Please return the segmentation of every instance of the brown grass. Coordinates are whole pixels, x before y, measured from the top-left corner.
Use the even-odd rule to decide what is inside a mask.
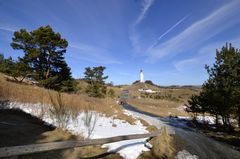
[[[167,131],[166,127],[163,127],[161,135],[157,136],[153,141],[153,149],[152,147],[153,154],[159,158],[173,158],[174,154],[173,141],[173,137],[170,136]]]
[[[26,103],[35,103],[50,104],[51,106],[51,102],[50,93],[53,97],[57,97],[57,92],[52,90],[49,90],[36,86],[11,82],[6,80],[7,76],[2,74],[0,74],[0,98],[6,100],[21,102]],[[132,117],[123,114],[122,109],[113,99],[109,98],[102,99],[90,97],[83,93],[73,94],[62,93],[62,97],[65,105],[73,110],[77,112],[79,111],[83,111],[90,108],[88,107],[90,107],[94,110],[101,113],[105,114],[107,116],[117,115],[117,118],[124,119],[131,123],[135,121]]]
[[[164,159],[175,158],[176,152],[177,152],[176,149],[174,137],[168,134],[166,127],[163,127],[162,132],[159,136],[153,138],[150,142],[153,147],[152,147],[151,151],[145,152],[138,157],[138,159]]]
[[[128,102],[132,105],[140,109],[141,110],[160,116],[188,116],[188,114],[184,111],[182,106],[186,104],[187,104],[188,99],[194,94],[198,94],[201,90],[198,88],[161,88],[147,84],[139,83],[136,84],[127,86],[123,86],[120,88],[115,87],[116,94],[120,94],[122,90],[129,90],[130,92],[130,98]],[[141,99],[141,94],[142,93],[137,90],[142,88],[145,88],[160,92],[158,93],[162,98],[163,99],[142,98]]]
[[[129,104],[138,108],[139,109],[155,115],[164,117],[167,116],[185,116],[189,115],[183,110],[177,108],[183,105],[183,103],[181,103],[165,100],[143,99],[130,99],[129,102]]]

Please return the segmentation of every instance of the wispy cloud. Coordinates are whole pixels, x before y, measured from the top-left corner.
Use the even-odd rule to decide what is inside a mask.
[[[184,71],[191,69],[197,69],[194,67],[199,67],[202,69],[204,69],[204,64],[211,65],[213,64],[216,53],[216,49],[221,49],[223,45],[224,46],[226,42],[231,43],[233,44],[231,45],[237,48],[240,48],[240,37],[238,38],[233,39],[229,39],[226,41],[222,41],[214,42],[204,46],[201,48],[199,50],[195,55],[189,58],[184,59],[174,62],[174,66],[176,69],[176,70],[181,72]]]
[[[6,31],[9,32],[15,32],[15,30],[7,27],[1,26],[0,25],[0,30]]]
[[[143,0],[142,2],[142,6],[141,11],[139,15],[135,21],[134,22],[131,28],[130,27],[129,38],[130,40],[134,49],[139,52],[141,49],[141,45],[140,47],[139,40],[140,36],[137,32],[136,30],[136,26],[142,22],[146,15],[150,7],[153,5],[154,1],[155,0]]]
[[[188,15],[186,16],[185,16],[172,26],[166,31],[158,37],[158,39],[147,49],[150,50],[159,43],[160,40],[164,37],[170,32],[184,21],[189,15]]]
[[[109,51],[105,49],[100,48],[95,46],[83,44],[71,44],[68,46],[75,50],[77,51],[68,55],[73,59],[71,60],[82,60],[94,63],[103,64],[121,64],[123,63],[119,61],[112,57]]]
[[[184,71],[182,70],[186,69],[186,67],[190,67],[190,66],[198,64],[199,60],[198,62],[197,58],[189,58],[191,59],[186,59],[179,61],[174,64],[175,68],[179,71]]]
[[[146,61],[152,63],[156,61],[156,60],[166,56],[173,56],[177,54],[187,50],[202,43],[207,40],[219,33],[232,26],[240,22],[239,14],[240,6],[240,1],[236,0],[235,0],[233,1],[232,1],[228,4],[223,6],[212,13],[206,17],[194,23],[186,29],[176,36],[165,42],[158,45],[157,45],[148,51],[148,57]]]
[[[144,19],[146,14],[147,14],[147,12],[151,6],[153,4],[154,0],[143,0],[142,2],[142,6],[141,11],[138,17],[135,22],[135,25],[139,23]]]

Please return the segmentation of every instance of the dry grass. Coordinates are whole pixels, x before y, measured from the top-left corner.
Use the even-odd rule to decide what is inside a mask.
[[[150,142],[151,143],[153,147],[152,147],[151,151],[145,152],[138,157],[138,159],[164,159],[175,158],[176,152],[177,152],[176,149],[174,137],[168,134],[166,127],[163,127],[162,132],[159,136],[153,138]]]
[[[20,102],[27,103],[38,103],[47,104],[51,105],[51,100],[50,95],[53,97],[57,97],[57,92],[52,90],[49,90],[36,86],[11,82],[6,80],[7,76],[0,74],[0,98],[7,100]],[[94,110],[101,113],[105,114],[106,116],[110,116],[114,115],[118,118],[120,119],[124,119],[131,123],[132,123],[136,120],[131,117],[124,114],[123,115],[122,109],[113,99],[109,98],[102,99],[98,98],[89,97],[85,94],[84,93],[72,94],[62,93],[62,97],[65,105],[72,110],[77,112],[86,110],[90,107]]]
[[[160,116],[188,116],[188,115],[184,110],[184,105],[187,104],[188,99],[194,94],[198,94],[201,90],[198,88],[161,88],[147,84],[139,83],[136,84],[127,86],[121,86],[121,88],[115,87],[115,91],[117,95],[120,95],[121,91],[124,90],[129,90],[130,94],[129,104],[133,105],[141,110]],[[163,99],[142,98],[141,97],[141,93],[137,90],[140,89],[145,88],[160,92],[158,93],[162,98]]]
[[[167,116],[188,116],[188,115],[184,110],[182,106],[183,106],[183,103],[179,103],[171,101],[163,100],[145,99],[130,99],[129,102],[129,104],[134,106],[141,110],[142,110],[155,115],[164,117]]]
[[[173,137],[170,136],[167,131],[166,127],[163,127],[161,135],[157,136],[153,141],[153,149],[152,147],[153,154],[159,158],[173,158],[174,154],[173,141]]]

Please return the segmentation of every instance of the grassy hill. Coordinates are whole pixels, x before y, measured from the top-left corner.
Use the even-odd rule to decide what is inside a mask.
[[[129,90],[130,94],[130,96],[129,103],[134,106],[140,109],[156,115],[163,116],[170,116],[168,115],[177,116],[187,116],[190,114],[187,114],[184,110],[184,105],[187,104],[188,99],[194,94],[198,94],[200,92],[201,88],[192,86],[184,87],[180,86],[176,87],[160,87],[155,85],[151,85],[146,83],[140,83],[140,82],[130,85],[118,86],[118,92],[121,92],[121,90]],[[159,99],[149,97],[138,91],[140,89],[150,89],[159,92],[152,96],[155,96]]]
[[[108,97],[103,99],[88,97],[85,91],[88,84],[83,80],[77,80],[80,90],[75,94],[71,94],[63,93],[63,99],[66,105],[70,108],[76,111],[82,111],[90,108],[97,111],[107,115],[108,116],[116,115],[120,118],[123,118],[132,121],[127,116],[123,114],[122,109],[119,105],[116,104],[117,97],[119,96],[123,90],[129,90],[130,96],[129,103],[141,109],[161,116],[176,115],[187,115],[184,109],[183,105],[186,104],[188,99],[194,94],[198,94],[201,89],[198,87],[161,87],[154,85],[139,82],[131,85],[113,86],[107,86],[108,90],[113,89],[115,93],[116,98],[112,99]],[[49,97],[52,93],[53,97],[57,92],[39,87],[28,83],[22,84],[12,82],[7,80],[9,77],[3,74],[0,74],[0,94],[1,98],[12,101],[24,102],[29,103],[36,103],[51,104],[51,101]],[[157,95],[158,99],[147,97],[142,94],[138,89],[150,89],[158,92]]]
[[[115,99],[107,98],[99,98],[89,97],[84,91],[84,87],[86,87],[87,83],[83,81],[78,81],[79,83],[80,90],[77,94],[62,93],[62,99],[67,108],[72,110],[76,112],[82,111],[90,109],[106,115],[107,116],[111,116],[115,115],[118,119],[123,119],[131,123],[135,122],[133,118],[124,114],[121,107],[116,103]],[[56,91],[46,89],[32,84],[27,83],[16,83],[8,80],[10,76],[3,75],[5,74],[0,73],[0,100],[6,100],[15,102],[28,103],[33,103],[31,104],[38,103],[47,104],[52,105],[50,96],[56,99],[57,93]]]

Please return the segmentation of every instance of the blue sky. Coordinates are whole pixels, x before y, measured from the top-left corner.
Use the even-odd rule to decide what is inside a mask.
[[[240,49],[240,0],[128,0],[20,0],[0,0],[0,50],[6,57],[11,56],[15,58],[24,54],[21,51],[13,50],[10,46],[11,39],[14,31],[25,28],[29,31],[36,29],[41,26],[51,25],[56,32],[60,32],[62,36],[68,40],[69,44],[65,57],[67,62],[70,67],[75,78],[83,78],[84,67],[104,65],[107,68],[105,72],[109,77],[108,81],[112,81],[116,84],[129,84],[139,79],[139,71],[143,68],[145,79],[151,80],[155,83],[162,85],[183,85],[190,84],[199,85],[203,83],[208,77],[204,67],[205,64],[211,64],[214,62],[215,50],[222,47],[226,42],[230,42]]]

